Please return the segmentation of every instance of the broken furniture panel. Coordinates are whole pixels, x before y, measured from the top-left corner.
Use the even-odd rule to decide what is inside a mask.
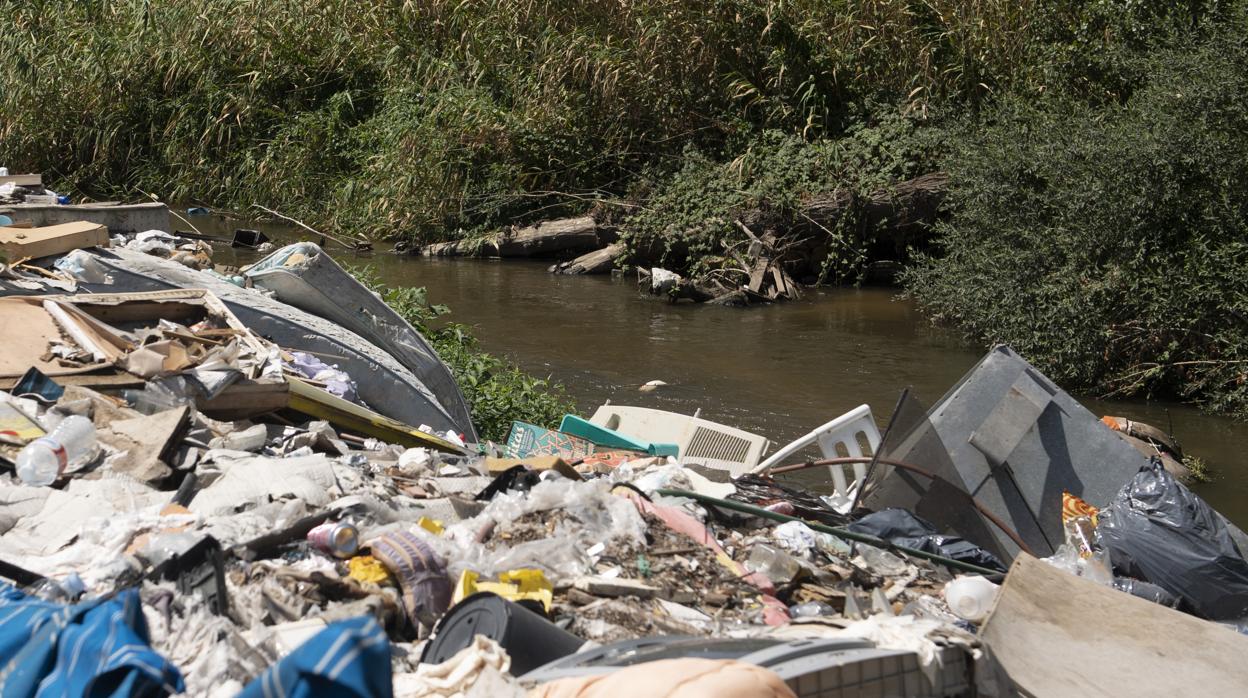
[[[1243,695],[1248,682],[1248,665],[1242,660],[1248,653],[1248,638],[1227,627],[1215,624],[1067,573],[1043,561],[1022,554],[1015,562],[980,633],[1017,688],[1036,698],[1075,696],[1173,696],[1197,694],[1211,696]]]
[[[995,347],[926,414],[929,426],[912,433],[909,442],[889,451],[888,457],[930,468],[936,440],[947,450],[948,466],[937,468],[948,484],[918,476],[894,472],[878,481],[863,502],[874,510],[894,506],[910,508],[945,529],[953,530],[1009,561],[1022,549],[1007,533],[973,513],[964,494],[971,495],[1006,524],[1035,554],[1048,557],[1063,540],[1061,509],[1063,490],[1096,505],[1105,504],[1148,460],[1112,432],[1099,419],[1005,345]]]

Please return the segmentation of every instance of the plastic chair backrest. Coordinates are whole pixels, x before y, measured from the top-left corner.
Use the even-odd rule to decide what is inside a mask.
[[[844,457],[868,457],[874,454],[879,447],[881,438],[873,416],[868,405],[863,404],[821,426],[778,450],[753,469],[754,473],[763,472],[780,464],[786,459],[812,445],[817,445],[825,459]],[[837,494],[844,496],[850,494],[850,486],[845,473],[845,466],[831,465],[828,470]],[[853,482],[860,484],[866,475],[867,463],[856,463],[849,466],[853,474]]]

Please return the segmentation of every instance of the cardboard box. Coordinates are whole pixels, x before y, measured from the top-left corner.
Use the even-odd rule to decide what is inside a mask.
[[[108,229],[100,224],[85,222],[74,222],[44,227],[28,228],[0,227],[0,248],[11,263],[23,259],[34,259],[61,254],[77,249],[89,247],[107,247],[109,243]]]
[[[592,442],[564,433],[550,430],[531,424],[515,421],[505,446],[505,455],[510,458],[526,458],[534,456],[549,455],[559,456],[568,461],[574,461],[595,452],[596,447]]]

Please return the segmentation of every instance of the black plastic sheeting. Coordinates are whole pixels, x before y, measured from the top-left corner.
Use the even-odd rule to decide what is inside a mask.
[[[889,508],[865,516],[845,527],[852,532],[872,535],[887,540],[896,545],[941,555],[955,560],[1005,572],[1006,568],[996,556],[974,544],[957,536],[941,534],[935,526],[911,512],[901,509]]]
[[[1248,565],[1221,515],[1167,472],[1159,460],[1154,459],[1149,465],[1141,469],[1100,514],[1097,528],[1101,543],[1110,553],[1115,574],[1151,582],[1179,598],[1183,609],[1211,620],[1233,622],[1248,620]]]
[[[783,513],[833,526],[842,525],[847,521],[847,517],[832,510],[814,493],[789,487],[768,476],[755,474],[745,474],[732,481],[737,490],[728,499],[764,508],[784,503],[792,506],[792,511]],[[714,510],[728,521],[736,518],[721,509]]]
[[[1140,598],[1168,607],[1178,609],[1182,603],[1181,599],[1162,588],[1152,583],[1126,577],[1116,577],[1113,582],[1114,588]]]

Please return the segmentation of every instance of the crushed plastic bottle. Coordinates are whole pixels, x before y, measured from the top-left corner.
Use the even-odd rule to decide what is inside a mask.
[[[1099,541],[1097,537],[1095,525],[1089,516],[1079,516],[1066,519],[1063,523],[1066,542],[1074,547],[1081,557],[1085,559],[1090,558],[1100,549]]]
[[[908,564],[904,559],[885,550],[859,542],[855,548],[865,562],[868,569],[887,576],[897,576],[905,573],[908,568]]]
[[[810,601],[793,606],[789,609],[790,613],[793,617],[803,617],[834,616],[838,615],[837,611],[830,605],[819,601]]]
[[[70,415],[62,420],[48,435],[35,440],[25,446],[19,453],[16,460],[16,471],[23,483],[33,486],[48,486],[69,469],[90,461],[96,455],[96,438],[94,424],[84,416]]]
[[[46,578],[39,582],[29,589],[28,593],[44,600],[62,603],[72,603],[78,600],[86,591],[85,585],[77,573],[71,573],[64,580],[58,581],[52,578]]]
[[[750,571],[760,573],[767,577],[774,584],[787,584],[797,577],[803,570],[798,560],[788,553],[778,548],[762,543],[757,543],[751,549],[750,554],[744,565]]]

